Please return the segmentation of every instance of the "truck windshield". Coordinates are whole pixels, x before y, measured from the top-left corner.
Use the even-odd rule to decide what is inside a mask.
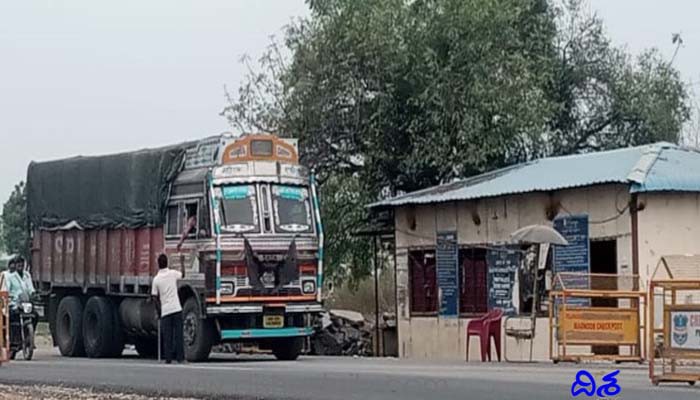
[[[215,194],[220,202],[220,216],[223,231],[240,233],[245,232],[251,232],[255,233],[259,232],[257,203],[255,186],[251,185],[232,185],[230,186],[225,186],[215,189]]]
[[[280,185],[273,185],[272,192],[276,231],[281,233],[285,232],[294,233],[303,233],[312,231],[312,214],[310,205],[308,189],[300,187]]]

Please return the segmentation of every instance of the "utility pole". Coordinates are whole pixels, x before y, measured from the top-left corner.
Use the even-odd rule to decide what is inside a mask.
[[[375,236],[373,237],[374,265],[374,275],[375,307],[375,356],[378,357],[380,356],[380,327],[379,323],[380,319],[379,314],[379,292],[378,269],[378,258],[379,260],[377,241],[380,237]]]

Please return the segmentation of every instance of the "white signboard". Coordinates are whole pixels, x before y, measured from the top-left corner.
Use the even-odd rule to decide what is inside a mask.
[[[550,244],[548,243],[544,243],[539,245],[539,249],[538,268],[540,270],[545,270],[546,268],[547,258],[550,246]]]
[[[671,333],[670,337],[671,343],[671,347],[676,349],[695,350],[700,350],[700,311],[671,311]]]

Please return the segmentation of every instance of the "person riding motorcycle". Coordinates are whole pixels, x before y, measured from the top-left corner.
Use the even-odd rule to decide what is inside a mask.
[[[8,262],[8,270],[5,275],[6,284],[10,302],[10,309],[12,313],[16,312],[19,306],[19,297],[26,290],[26,286],[21,275],[17,271],[21,266],[22,261],[20,257],[15,257]]]
[[[10,302],[9,306],[10,310],[10,325],[19,324],[20,322],[21,309],[22,303],[30,302],[31,295],[34,294],[34,288],[31,282],[31,278],[28,274],[28,271],[24,272],[24,259],[20,256],[11,259],[8,265],[8,271],[5,272],[4,278]],[[29,347],[33,354],[34,343],[33,336],[38,318],[32,318],[32,327],[29,339],[30,343]],[[15,333],[11,330],[10,342],[13,343],[19,338],[11,336]],[[27,355],[29,352],[25,354],[25,359],[31,359],[31,354]],[[27,281],[28,277],[29,283]]]
[[[23,293],[26,294],[25,298],[31,300],[35,298],[36,292],[30,272],[28,265],[22,256],[17,256],[17,272],[20,276],[22,280],[23,286]],[[33,325],[36,332],[36,327],[38,323],[38,316],[34,310],[35,317]]]
[[[20,277],[22,281],[24,291],[28,296],[31,299],[35,293],[35,290],[31,275],[27,264],[22,256],[17,256],[17,273]]]
[[[20,256],[16,256],[8,262],[8,269],[5,273],[4,279],[8,294],[10,303],[9,304],[11,321],[15,321],[18,316],[19,307],[21,298],[31,298],[35,291],[29,271],[25,271],[24,258]]]

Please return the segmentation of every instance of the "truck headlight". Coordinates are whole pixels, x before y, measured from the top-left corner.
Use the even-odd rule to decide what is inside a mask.
[[[33,309],[33,307],[32,303],[22,303],[22,307],[23,313],[28,314],[32,313]]]
[[[302,290],[304,294],[310,294],[315,293],[316,289],[316,286],[314,281],[304,281],[303,283]]]
[[[222,281],[220,290],[222,295],[232,295],[234,292],[234,284],[231,282],[223,282]]]
[[[275,277],[274,273],[270,272],[266,272],[261,276],[261,281],[265,287],[274,287],[275,285]]]

